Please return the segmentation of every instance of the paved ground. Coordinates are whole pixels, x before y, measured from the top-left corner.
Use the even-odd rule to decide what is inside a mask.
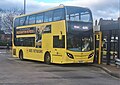
[[[57,65],[53,64],[51,65],[47,65],[41,62],[29,61],[28,60],[24,61],[20,61],[19,59],[13,58],[12,57],[10,53],[5,53],[9,51],[4,50],[0,50],[0,85],[120,85],[120,80],[111,76],[102,70],[98,68],[87,65],[73,64],[75,65]]]
[[[105,63],[101,63],[103,64],[91,64],[94,66],[100,68],[112,76],[113,76],[120,79],[120,66],[118,67],[114,64],[116,63],[108,65]]]

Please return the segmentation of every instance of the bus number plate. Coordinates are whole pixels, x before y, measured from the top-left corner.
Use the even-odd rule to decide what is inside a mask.
[[[84,63],[84,61],[79,61],[79,63]]]

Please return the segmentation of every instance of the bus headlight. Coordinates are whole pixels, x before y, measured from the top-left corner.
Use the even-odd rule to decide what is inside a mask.
[[[88,57],[88,59],[94,56],[94,52],[92,52]]]
[[[70,58],[74,59],[73,55],[69,53],[67,53],[67,56]]]

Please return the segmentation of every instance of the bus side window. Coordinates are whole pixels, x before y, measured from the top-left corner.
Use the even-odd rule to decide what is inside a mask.
[[[35,15],[31,15],[30,17],[29,15],[29,24],[35,24]]]
[[[53,36],[53,48],[65,48],[65,36],[63,34],[62,39],[63,40],[59,40],[59,36]]]
[[[16,46],[26,46],[35,47],[35,37],[30,37],[28,38],[16,38],[15,45]]]
[[[63,20],[64,18],[64,10],[62,9],[56,9],[58,10],[54,10],[53,22],[54,21]]]
[[[23,26],[25,22],[25,17],[21,17],[20,20],[20,26]]]
[[[26,16],[25,23],[25,25],[28,25],[29,17],[30,16]]]
[[[19,18],[16,18],[14,22],[14,27],[20,26],[19,25]]]
[[[36,17],[36,23],[43,23],[43,14],[37,14]]]
[[[47,11],[49,12],[45,12],[44,21],[45,22],[49,22],[53,21],[53,16],[52,18],[53,14],[53,11]]]

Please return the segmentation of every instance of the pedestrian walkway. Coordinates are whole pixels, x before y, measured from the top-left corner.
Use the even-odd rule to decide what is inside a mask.
[[[5,49],[1,49],[3,50],[0,50],[0,54],[4,54],[9,53],[11,54],[12,52],[11,48],[10,50]]]
[[[0,46],[0,49],[7,49],[7,46]],[[11,49],[13,47],[10,46],[9,48]]]
[[[120,78],[120,66],[119,69],[116,65],[112,64],[110,65],[102,64],[95,64],[93,65],[102,69],[106,72],[115,77]]]

